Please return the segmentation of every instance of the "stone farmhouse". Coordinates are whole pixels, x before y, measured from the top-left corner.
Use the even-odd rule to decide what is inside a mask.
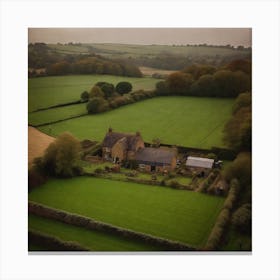
[[[150,172],[158,172],[169,171],[174,170],[176,166],[177,156],[177,150],[172,148],[158,148],[146,147],[139,131],[134,134],[123,133],[115,132],[110,128],[104,138],[102,145],[102,156],[104,160],[111,161],[116,163],[120,163],[128,161],[136,161],[141,169]]]

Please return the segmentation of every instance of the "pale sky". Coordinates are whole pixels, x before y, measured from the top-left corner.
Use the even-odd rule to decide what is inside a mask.
[[[246,47],[251,46],[251,34],[252,30],[249,28],[29,28],[28,37],[29,43],[39,42],[50,43],[67,43],[71,42],[76,43],[105,43],[138,44],[142,44],[146,45],[153,44],[169,45],[176,44],[201,44],[224,45],[229,44],[235,46],[242,45]]]

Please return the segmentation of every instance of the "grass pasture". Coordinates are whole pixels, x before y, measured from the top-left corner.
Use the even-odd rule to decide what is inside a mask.
[[[225,123],[231,115],[231,111],[233,99],[204,98],[186,97],[158,97],[127,105],[111,111],[96,115],[90,115],[79,118],[66,121],[51,125],[51,135],[56,136],[65,131],[69,131],[79,139],[93,139],[101,142],[110,126],[116,131],[125,132],[131,132],[140,131],[144,140],[149,143],[155,138],[160,138],[162,143],[201,148],[211,148],[212,146],[223,147],[222,139],[223,135],[222,131]],[[40,127],[40,130],[48,134],[50,133],[50,126]],[[41,112],[33,113],[34,119],[37,114],[41,114]]]
[[[77,242],[83,246],[93,251],[145,251],[160,250],[160,248],[140,242],[133,241],[119,237],[113,235],[85,229],[85,228],[78,227],[57,221],[36,216],[37,215],[28,215],[28,223],[29,229],[31,229],[45,233],[56,237],[62,240],[67,241],[73,241]],[[30,251],[37,251],[41,249],[30,246]]]
[[[179,241],[195,246],[203,246],[207,238],[219,212],[223,204],[224,199],[195,192],[175,190],[168,188],[108,180],[104,179],[87,177],[59,180],[52,180],[39,188],[32,191],[29,195],[29,200],[38,202],[46,205],[93,218],[100,221],[141,232],[161,237]]]
[[[33,125],[38,125],[46,123],[64,119],[76,116],[83,114],[87,114],[86,105],[86,103],[81,103],[83,104],[78,104],[61,107],[53,108],[51,109],[34,112],[28,114],[28,122]]]
[[[143,56],[151,58],[161,54],[168,53],[168,54],[185,56],[214,56],[218,55],[222,57],[236,55],[243,55],[250,54],[250,50],[245,50],[229,49],[221,47],[195,46],[188,46],[155,45],[144,45],[122,44],[101,43],[97,44],[86,44],[82,46],[90,46],[94,47],[95,53],[106,57],[118,59],[121,58],[128,58],[130,57],[135,58]],[[70,51],[74,48],[71,46],[64,46],[64,52],[68,48]]]
[[[28,111],[31,112],[41,108],[45,108],[51,106],[63,103],[71,102],[79,100],[81,93],[86,90],[89,91],[94,84],[100,81],[103,81],[111,83],[116,84],[121,81],[127,81],[133,84],[133,90],[146,89],[154,89],[156,83],[160,80],[149,77],[141,78],[123,77],[119,76],[103,75],[69,75],[67,76],[58,76],[37,78],[33,78],[28,80]]]

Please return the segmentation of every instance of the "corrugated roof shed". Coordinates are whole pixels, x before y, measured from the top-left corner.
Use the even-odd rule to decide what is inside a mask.
[[[190,155],[187,159],[186,164],[186,166],[193,167],[210,168],[212,168],[214,161],[214,159],[203,158],[197,157],[191,157]]]
[[[136,154],[136,160],[140,163],[152,165],[170,165],[176,153],[177,152],[172,149],[154,148],[146,147],[148,148],[143,148],[139,150]]]

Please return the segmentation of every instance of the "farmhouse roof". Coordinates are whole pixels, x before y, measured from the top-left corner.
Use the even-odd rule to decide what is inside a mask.
[[[174,149],[170,149],[156,148],[146,147],[148,148],[143,148],[139,150],[136,154],[136,160],[140,163],[152,165],[170,165],[172,161],[172,160],[176,154],[176,152]]]
[[[119,141],[128,148],[126,149],[128,150],[134,150],[136,146],[138,140],[141,139],[141,135],[139,133],[133,134],[122,133],[116,132],[109,130],[104,139],[103,138],[102,146],[105,147],[111,148]]]
[[[208,168],[212,168],[214,161],[214,159],[203,158],[199,157],[191,157],[190,155],[187,159],[186,164],[186,166],[195,167]]]

